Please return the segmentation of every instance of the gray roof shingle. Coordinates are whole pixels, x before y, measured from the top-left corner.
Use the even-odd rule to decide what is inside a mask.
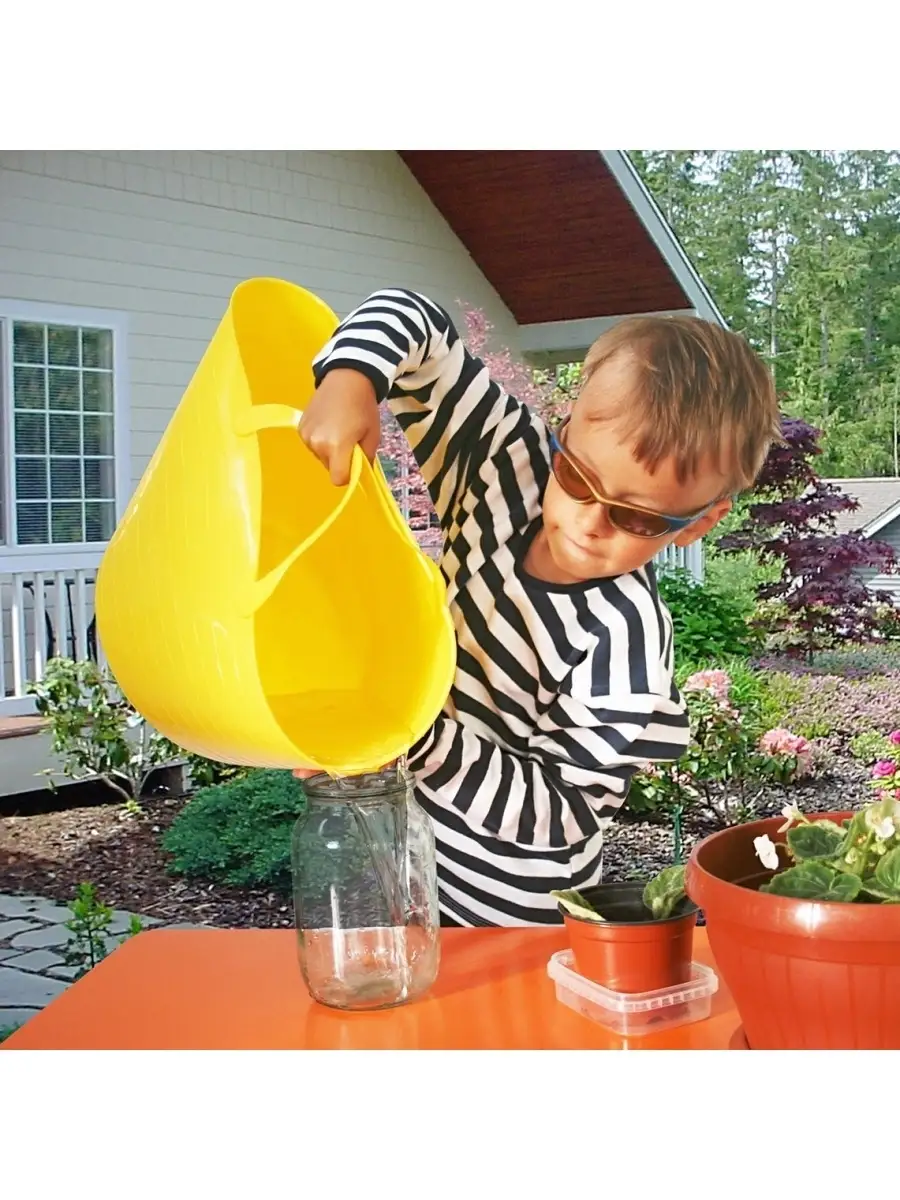
[[[866,528],[880,516],[900,501],[900,478],[892,477],[874,478],[830,479],[822,481],[835,485],[838,489],[859,502],[859,509],[838,514],[836,520],[837,532],[843,533]]]

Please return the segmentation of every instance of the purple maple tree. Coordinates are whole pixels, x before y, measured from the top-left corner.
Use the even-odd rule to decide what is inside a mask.
[[[836,515],[858,509],[858,502],[819,478],[812,464],[821,451],[822,432],[798,418],[782,417],[783,444],[772,447],[754,491],[759,499],[749,507],[745,524],[718,541],[724,551],[754,550],[762,561],[782,565],[778,579],[759,588],[759,599],[775,602],[769,626],[772,631],[792,634],[795,648],[809,654],[838,640],[861,641],[874,629],[879,598],[868,590],[857,573],[860,568],[872,568],[883,574],[895,568],[894,550],[887,544],[867,539],[859,532],[837,533]]]
[[[431,499],[412,452],[396,420],[385,405],[382,411],[382,438],[379,456],[397,505],[410,526],[421,548],[434,556],[441,544],[441,533]],[[508,349],[490,351],[488,347],[492,326],[481,310],[464,308],[465,340],[470,351],[484,363],[493,379],[510,394],[534,408],[550,424],[556,424],[563,417],[569,401],[568,393],[559,387],[552,376],[544,380],[514,358]]]

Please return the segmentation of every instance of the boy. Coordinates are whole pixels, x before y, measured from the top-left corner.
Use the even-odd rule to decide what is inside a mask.
[[[318,388],[301,421],[300,435],[340,486],[347,483],[352,450],[358,443],[371,461],[380,441],[379,403],[386,400],[414,451],[443,529],[442,567],[458,641],[458,667],[453,691],[432,730],[407,755],[418,797],[435,824],[442,922],[462,926],[549,924],[559,921],[551,890],[587,887],[600,881],[603,830],[626,797],[631,778],[643,763],[679,759],[689,740],[685,707],[673,681],[672,621],[658,595],[651,560],[668,543],[687,546],[709,532],[730,508],[732,495],[751,485],[780,426],[773,383],[764,365],[740,337],[694,318],[635,318],[617,324],[594,344],[584,364],[582,389],[570,417],[555,432],[490,379],[482,363],[467,351],[445,310],[423,296],[400,289],[377,292],[345,320],[313,364]]]

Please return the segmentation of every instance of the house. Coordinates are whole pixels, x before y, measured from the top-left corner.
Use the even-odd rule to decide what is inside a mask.
[[[343,315],[379,285],[402,284],[426,292],[458,313],[457,301],[485,310],[499,343],[543,363],[577,359],[603,329],[629,313],[690,312],[724,323],[713,301],[624,154],[615,151],[415,152],[0,151],[0,734],[0,793],[30,786],[34,763],[47,755],[32,745],[25,775],[9,766],[23,756],[9,736],[35,729],[26,686],[53,653],[101,656],[92,619],[93,580],[105,546],[239,281],[272,274],[304,285]],[[700,575],[700,548],[670,556]]]
[[[900,563],[900,478],[894,477],[831,479],[823,480],[859,503],[857,510],[839,513],[836,518],[836,531],[842,534],[859,530],[864,537],[886,543],[893,548]],[[857,572],[870,589],[891,594],[896,601],[900,601],[900,575],[881,575],[873,568],[862,568]]]

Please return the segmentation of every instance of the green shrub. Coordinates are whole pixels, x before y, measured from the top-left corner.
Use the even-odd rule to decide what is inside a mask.
[[[284,892],[291,890],[291,831],[298,817],[305,811],[306,801],[301,784],[286,770],[254,770],[245,776],[222,784],[200,789],[186,805],[164,837],[163,846],[173,857],[170,869],[176,873],[206,878],[237,886],[265,885]]]
[[[785,725],[795,733],[810,740],[829,737],[838,729],[839,723],[832,700],[834,680],[808,675],[793,675],[783,672],[765,672],[768,703],[780,714],[778,723]]]
[[[850,747],[850,754],[865,766],[870,766],[880,759],[891,759],[896,752],[896,748],[885,735],[872,730],[860,733],[851,740]]]
[[[669,570],[660,574],[658,590],[672,613],[675,632],[675,650],[678,661],[702,662],[717,661],[734,656],[747,657],[755,648],[754,634],[748,625],[747,616],[740,602],[709,585],[697,584],[688,573],[682,570]]]
[[[735,604],[748,619],[756,609],[758,588],[765,575],[755,555],[750,550],[728,555],[708,553],[705,560],[705,585]]]
[[[897,641],[900,637],[900,608],[892,602],[884,602],[877,605],[875,612],[875,631],[882,637],[891,641]]]
[[[895,642],[877,642],[864,646],[851,646],[821,651],[812,656],[811,665],[818,670],[831,674],[851,678],[900,671],[900,646]]]

